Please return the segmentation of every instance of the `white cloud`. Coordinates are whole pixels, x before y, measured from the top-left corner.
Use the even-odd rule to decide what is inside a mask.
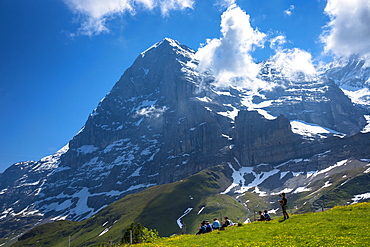
[[[170,11],[180,9],[180,10],[193,7],[194,0],[163,0],[161,1],[155,1],[160,3],[159,4],[161,11],[163,15],[167,15]],[[147,0],[145,1],[150,1],[148,0]]]
[[[216,5],[219,5],[223,7],[228,7],[233,4],[235,4],[236,0],[218,0],[216,3]]]
[[[276,54],[271,58],[275,65],[278,70],[281,71],[282,75],[287,78],[293,80],[297,80],[301,79],[308,80],[314,79],[317,73],[315,67],[312,62],[312,55],[305,51],[296,48],[292,49],[280,49],[276,50]]]
[[[96,35],[105,32],[110,32],[106,25],[107,20],[117,15],[127,12],[131,14],[135,14],[135,12],[142,10],[152,10],[155,8],[159,8],[163,16],[167,16],[171,10],[182,10],[188,8],[192,8],[195,0],[103,0],[63,0],[72,11],[82,16],[83,22],[79,30],[79,34],[86,35]]]
[[[326,14],[328,14],[331,20],[328,25],[329,30],[327,30],[322,34],[321,39],[325,45],[325,52],[331,52],[336,55],[343,56],[349,56],[352,54],[357,54],[361,56],[370,56],[370,0],[328,0],[325,10]]]
[[[230,85],[239,86],[254,90],[267,85],[261,85],[262,81],[256,79],[260,69],[259,65],[253,62],[251,52],[257,47],[263,47],[266,35],[254,29],[250,26],[250,17],[236,5],[232,4],[221,16],[221,30],[222,38],[207,40],[206,46],[201,47],[196,54],[199,63],[198,70],[201,72],[210,71],[215,77],[217,86],[226,86]]]
[[[295,7],[294,5],[290,5],[290,7],[286,10],[284,12],[286,15],[291,16],[293,13],[293,11]]]
[[[270,48],[274,50],[280,50],[282,49],[282,45],[286,43],[287,41],[286,42],[286,37],[282,35],[279,35],[269,40],[270,44]]]

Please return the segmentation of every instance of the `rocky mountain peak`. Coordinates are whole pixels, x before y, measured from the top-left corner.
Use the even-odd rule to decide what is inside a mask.
[[[166,54],[166,55],[171,54],[176,54],[185,56],[189,56],[191,54],[195,52],[195,51],[175,40],[165,37],[162,41],[158,42],[140,54],[141,58],[151,54],[156,53],[160,53],[162,56]]]

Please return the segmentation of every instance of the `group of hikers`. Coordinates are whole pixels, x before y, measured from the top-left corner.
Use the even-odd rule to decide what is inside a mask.
[[[279,202],[281,206],[284,218],[284,220],[289,219],[289,216],[287,212],[287,198],[284,192],[279,195],[283,198],[279,201]],[[260,211],[258,212],[260,216],[260,218],[256,220],[258,221],[270,221],[271,219],[271,218],[267,210],[264,210],[264,212]]]
[[[196,234],[198,235],[210,232],[214,230],[221,230],[225,228],[230,226],[237,225],[237,222],[236,224],[231,221],[227,216],[224,217],[225,221],[221,224],[217,218],[214,218],[214,219],[211,225],[208,220],[203,221],[199,227],[199,231]],[[284,192],[280,194],[281,200],[279,200],[282,210],[284,218],[284,220],[289,219],[289,216],[287,212],[287,199],[285,194]],[[270,221],[271,217],[267,210],[263,210],[265,212],[259,211],[260,218],[256,220],[258,221]]]
[[[284,192],[279,195],[281,197],[282,197],[280,201],[279,199],[279,202],[281,206],[284,219],[284,220],[289,219],[289,216],[287,212],[287,198],[285,193]],[[270,221],[271,219],[271,218],[267,210],[264,210],[264,212],[260,211],[258,212],[260,216],[260,218],[256,220],[258,221]]]
[[[271,219],[270,215],[267,210],[264,210],[264,212],[260,211],[258,212],[260,216],[260,218],[256,220],[259,221],[270,221]]]
[[[216,218],[215,217],[211,225],[208,220],[203,221],[201,224],[197,233],[197,235],[206,233],[210,232],[214,230],[221,230],[225,228],[226,227],[236,225],[236,223],[233,223],[229,218],[225,216],[224,218],[225,220],[221,225],[220,221]]]

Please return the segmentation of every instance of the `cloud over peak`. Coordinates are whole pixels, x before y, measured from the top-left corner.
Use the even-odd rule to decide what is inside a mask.
[[[259,77],[261,69],[260,64],[255,63],[252,54],[254,50],[259,48],[263,49],[264,45],[267,40],[267,35],[250,26],[250,17],[239,7],[234,3],[221,15],[221,37],[207,40],[207,43],[197,51],[196,56],[199,61],[198,71],[203,72],[208,72],[215,77],[215,81],[214,85],[220,87],[234,86],[256,91],[262,88],[269,89],[277,85],[275,82],[262,81]],[[270,38],[270,48],[276,52],[270,59],[274,66],[285,78],[293,80],[303,79],[304,80],[312,80],[316,75],[316,69],[312,62],[312,58],[311,54],[298,48],[288,49],[283,48],[284,44],[287,43],[286,37],[282,35]]]
[[[291,49],[280,49],[276,50],[276,54],[270,58],[274,63],[276,68],[281,72],[283,76],[289,79],[294,80],[304,79],[305,80],[311,80],[315,78],[317,74],[316,68],[313,64],[312,59],[312,55],[306,51],[296,48]]]
[[[256,29],[253,29],[250,24],[250,17],[241,8],[234,4],[231,4],[221,17],[221,37],[207,40],[207,43],[199,49],[196,55],[200,62],[199,65],[198,70],[202,72],[210,70],[215,77],[217,86],[226,86],[232,84],[236,86],[241,86],[251,88],[251,89],[256,87],[255,82],[260,69],[258,65],[252,61],[253,59],[250,53],[257,47],[263,47],[266,35]]]

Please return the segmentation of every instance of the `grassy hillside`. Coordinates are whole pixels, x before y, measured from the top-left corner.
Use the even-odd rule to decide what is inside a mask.
[[[246,209],[239,203],[231,197],[227,195],[222,195],[218,193],[224,190],[230,182],[226,177],[224,167],[218,166],[203,171],[195,175],[181,181],[175,183],[164,185],[151,187],[139,193],[129,195],[110,205],[105,208],[97,214],[90,218],[81,222],[63,221],[56,222],[39,226],[24,234],[14,246],[47,246],[49,247],[68,246],[68,239],[70,236],[71,246],[95,246],[99,243],[105,243],[111,240],[117,243],[123,237],[124,229],[133,222],[140,223],[150,229],[157,229],[161,236],[169,236],[173,234],[181,233],[181,230],[175,221],[189,208],[193,208],[191,212],[183,218],[186,228],[186,233],[195,233],[200,222],[206,219],[211,220],[214,216],[226,215],[233,219],[244,218],[246,214]],[[201,208],[205,209],[198,215]]]
[[[185,246],[189,247],[194,246],[261,246],[369,246],[370,240],[370,223],[370,203],[361,203],[347,206],[336,207],[328,211],[317,213],[310,213],[298,215],[291,215],[290,219],[283,221],[275,220],[268,222],[256,222],[244,225],[240,227],[230,227],[223,231],[216,231],[202,235],[184,235],[168,238],[164,238],[154,243],[137,245],[138,247],[145,246],[161,247],[176,246]]]
[[[289,194],[290,205],[297,205],[296,213],[302,213],[318,211],[325,209],[331,208],[338,205],[346,205],[353,202],[354,195],[364,194],[370,191],[370,174],[364,172],[360,169],[349,170],[335,174],[323,180],[318,181],[311,186],[316,190],[293,194]],[[331,185],[327,186],[324,185],[328,180]]]
[[[366,193],[370,191],[370,174],[364,174],[358,176],[352,177],[343,182],[339,185],[335,187],[327,193],[321,196],[316,202],[316,203],[325,207],[332,207],[336,205],[344,204],[347,202],[351,201],[350,198],[353,198],[353,195]]]
[[[20,241],[12,246],[46,246],[50,247],[67,246],[69,236],[71,241],[71,246],[97,246],[111,241],[119,243],[124,234],[124,230],[133,222],[140,223],[150,229],[156,229],[161,236],[185,233],[192,234],[174,238],[177,239],[189,239],[190,243],[181,246],[195,246],[191,242],[200,222],[206,219],[211,221],[214,217],[221,218],[228,215],[233,221],[243,222],[246,216],[253,220],[256,211],[266,209],[274,209],[279,208],[277,195],[268,197],[261,197],[254,193],[246,192],[236,200],[227,195],[220,194],[230,183],[225,173],[230,172],[226,167],[218,166],[203,171],[179,182],[149,188],[144,191],[127,196],[105,208],[93,217],[81,222],[63,221],[42,225],[33,229],[20,238]],[[306,232],[312,228],[321,230],[309,234],[312,238],[317,235],[326,240],[321,232],[328,231],[325,235],[331,234],[330,228],[333,224],[332,231],[347,232],[343,230],[349,229],[349,237],[356,227],[348,224],[362,225],[356,218],[368,218],[369,207],[364,205],[362,209],[351,206],[352,214],[346,213],[347,207],[340,213],[341,207],[321,214],[294,215],[290,220],[280,223],[276,219],[282,215],[280,211],[272,216],[275,220],[271,222],[249,224],[242,227],[232,228],[225,232],[213,233],[209,236],[198,236],[194,240],[206,238],[201,245],[208,245],[216,240],[208,237],[217,234],[217,240],[229,231],[241,231],[239,237],[232,239],[235,243],[224,243],[223,245],[241,246],[246,240],[251,247],[254,242],[266,246],[270,245],[273,241],[274,245],[283,239],[303,239],[307,236],[299,231]],[[352,173],[339,173],[329,178],[333,185],[329,187],[324,186],[326,180],[318,181],[317,192],[311,191],[288,195],[290,207],[289,211],[293,213],[299,213],[321,209],[321,205],[326,208],[330,206],[346,204],[355,194],[367,193],[369,189],[370,174],[364,174],[357,176],[358,172],[353,169]],[[193,208],[181,221],[186,224],[185,231],[180,229],[175,221],[189,208]],[[248,212],[240,202],[247,202],[249,210]],[[163,240],[166,246],[175,239]],[[325,246],[324,242],[314,242],[315,244]],[[300,225],[308,225],[310,229],[305,229]],[[293,246],[306,244],[296,242]],[[364,215],[359,214],[360,210],[364,211]],[[360,227],[360,231],[368,228]],[[283,235],[285,230],[290,230]],[[347,241],[348,237],[342,236]],[[227,235],[225,241],[229,241]],[[309,243],[313,241],[305,239]],[[333,215],[328,217],[327,213]]]

